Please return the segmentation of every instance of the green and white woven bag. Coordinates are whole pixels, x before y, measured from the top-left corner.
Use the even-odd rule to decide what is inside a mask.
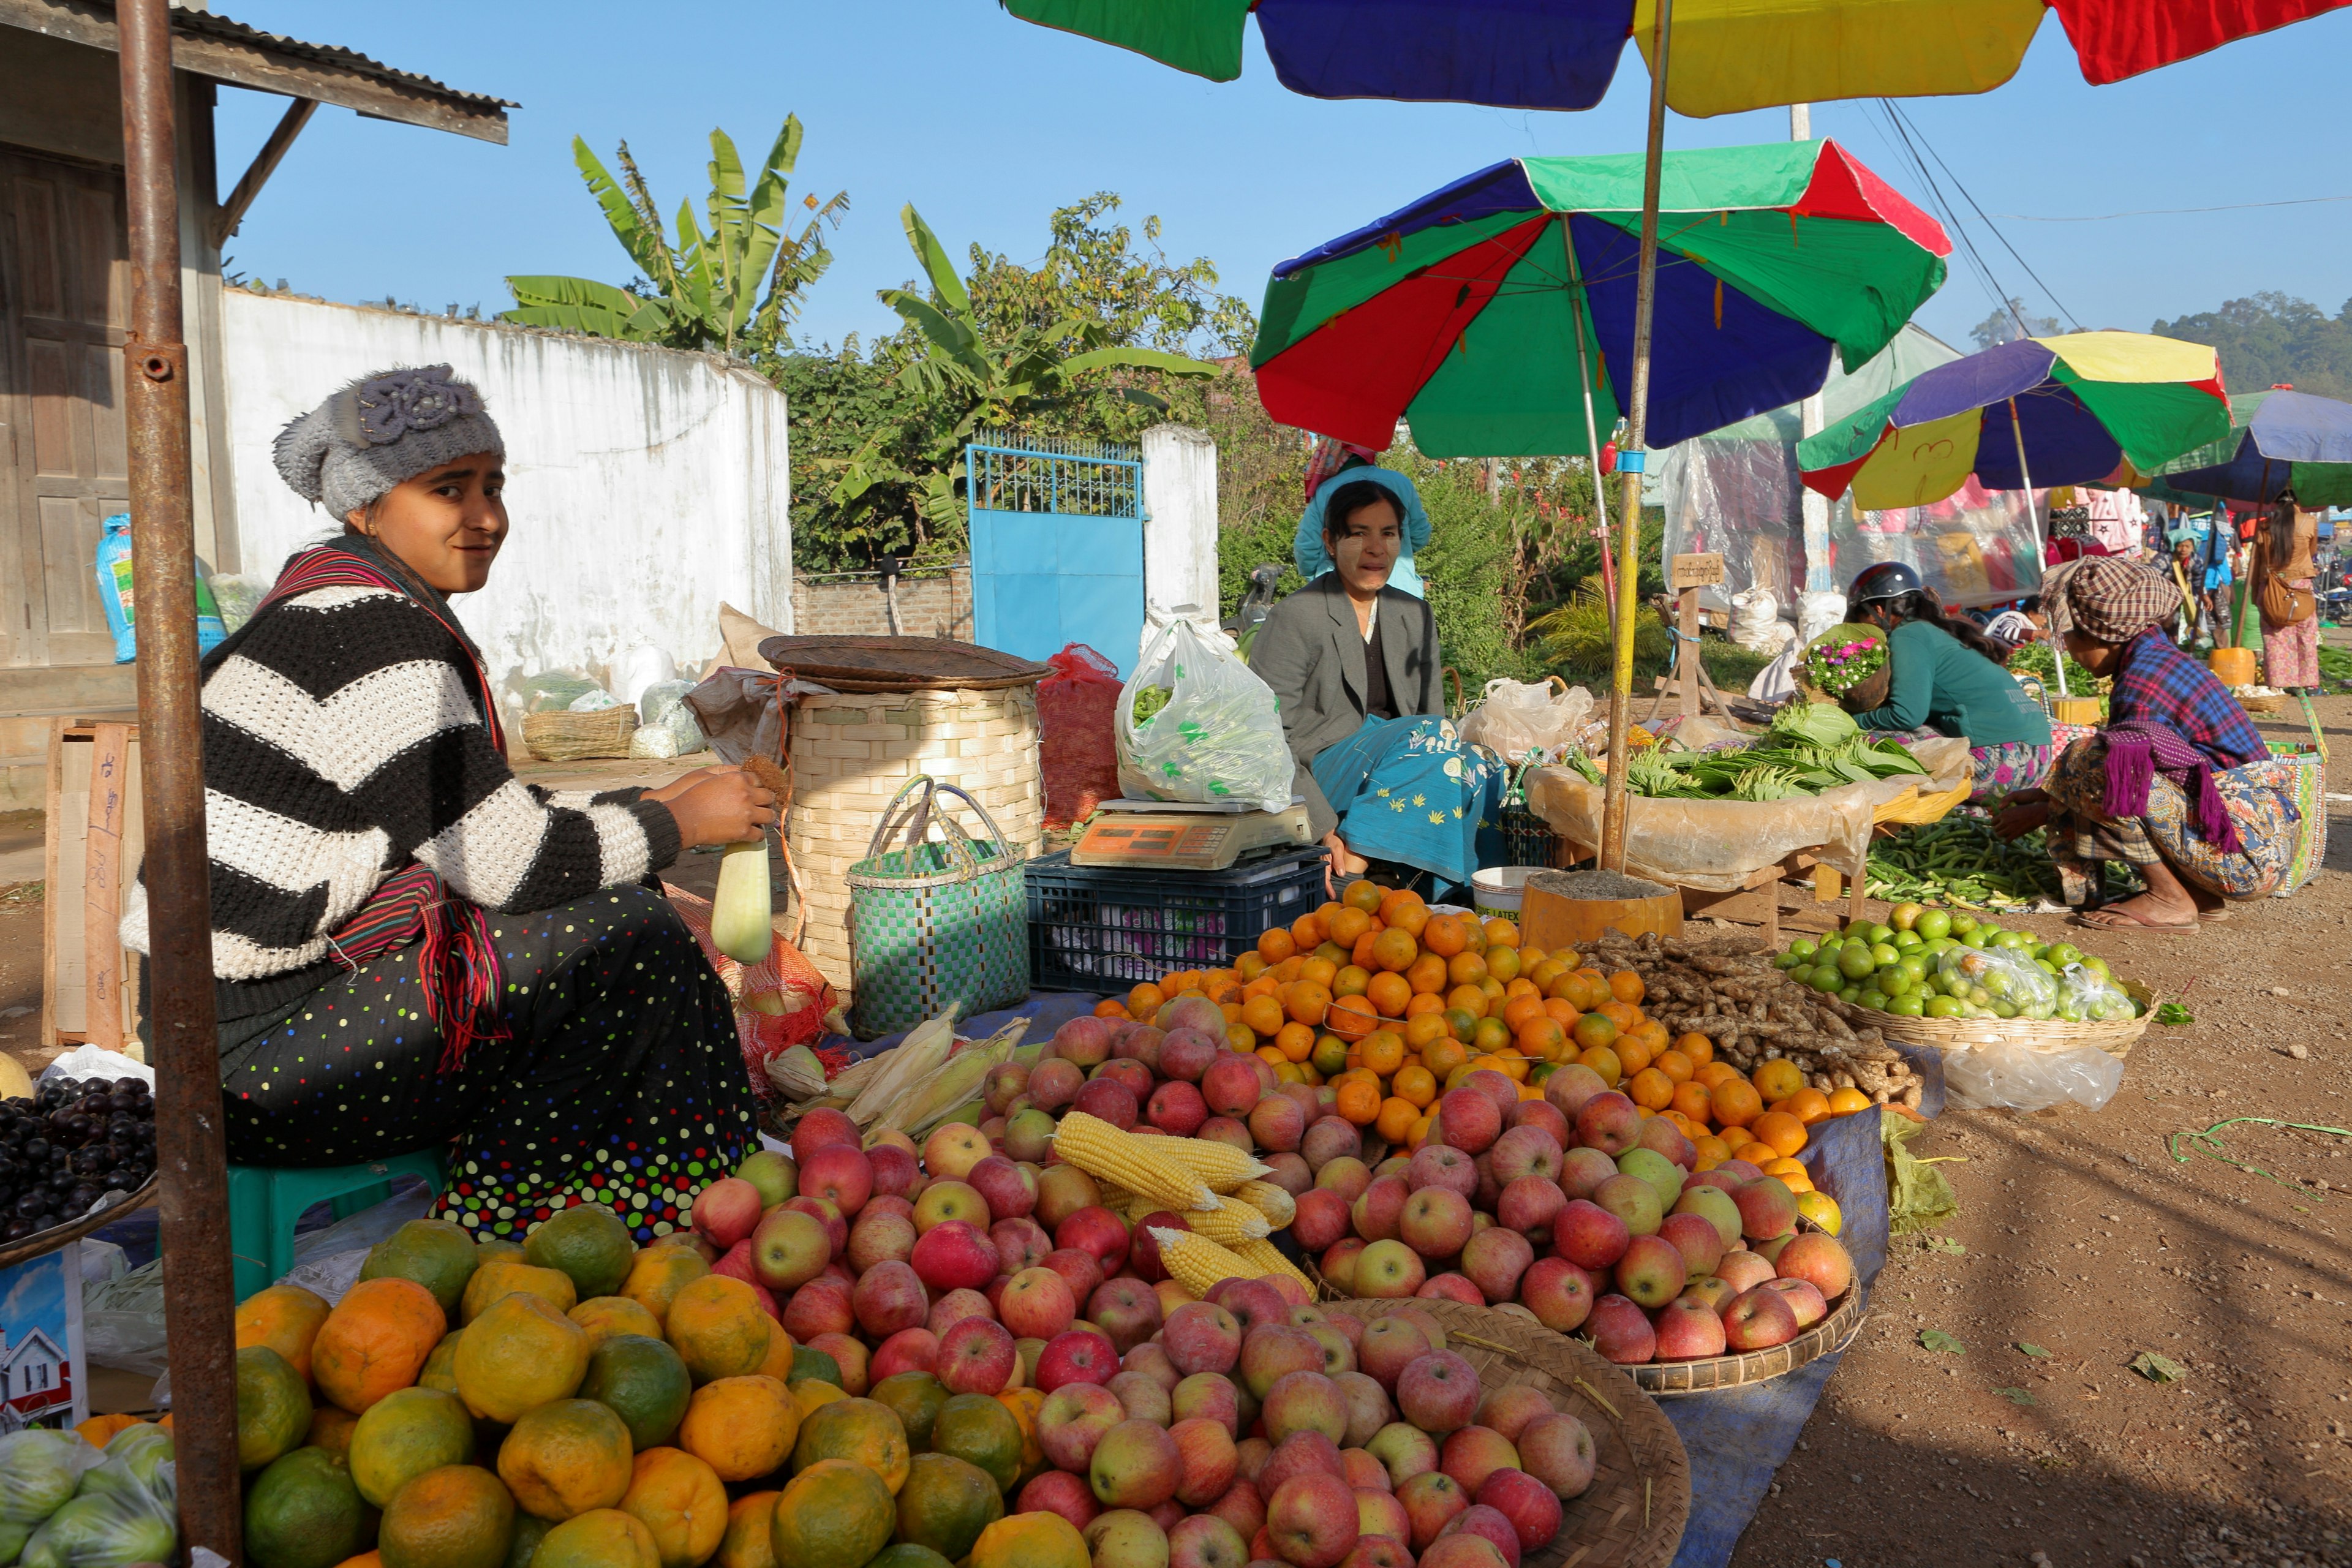
[[[911,1027],[952,1007],[959,1019],[1016,1004],[1028,993],[1029,956],[1024,861],[983,807],[965,790],[918,774],[891,799],[870,841],[866,858],[855,863],[845,877],[850,889],[849,930],[855,996],[851,1021],[855,1034],[869,1039]],[[940,792],[957,796],[980,817],[987,837],[975,839],[937,801]],[[935,818],[942,832],[938,841],[927,837]]]

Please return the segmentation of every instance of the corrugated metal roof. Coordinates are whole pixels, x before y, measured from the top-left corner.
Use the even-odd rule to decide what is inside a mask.
[[[174,6],[170,21],[176,31],[217,37],[366,75],[378,80],[442,96],[483,114],[521,106],[514,100],[461,90],[421,74],[397,69],[353,50],[336,46],[315,44],[268,32],[211,12]]]

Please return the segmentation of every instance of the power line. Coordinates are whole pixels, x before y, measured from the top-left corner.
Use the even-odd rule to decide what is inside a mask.
[[[2021,266],[2037,286],[2042,288],[2046,297],[2073,322],[2078,331],[2083,330],[2080,321],[2055,295],[1986,215],[1983,210],[1937,152],[1899,107],[1889,100],[1881,100],[1888,105],[1889,111],[1901,122],[1911,127],[1918,135],[1921,143],[1944,171],[1955,187],[2009,253]]]
[[[1999,283],[1927,165],[1901,121],[1894,114],[1886,100],[1877,101],[1883,118],[1900,144],[1900,153],[1907,159],[1951,235],[1955,236],[1968,263],[1995,307],[1995,315],[2007,311],[2022,337],[2032,335],[2009,295]]]
[[[2149,216],[2183,216],[2352,201],[2352,195],[2332,195],[2318,197],[2171,209],[2138,209],[2103,215],[2075,216],[2044,216],[2007,213],[1990,216],[2011,220],[2044,223],[2074,223],[2095,222]]]

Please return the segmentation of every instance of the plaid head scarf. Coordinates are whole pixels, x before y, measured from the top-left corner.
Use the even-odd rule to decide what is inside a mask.
[[[2180,590],[2162,573],[2116,557],[2089,554],[2046,573],[2041,588],[2044,601],[2051,607],[2053,633],[2062,637],[2068,629],[2078,629],[2101,642],[2121,645],[2173,614],[2181,605]]]

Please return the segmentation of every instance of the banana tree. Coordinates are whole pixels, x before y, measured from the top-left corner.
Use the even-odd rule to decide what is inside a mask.
[[[908,448],[903,430],[879,431],[847,460],[830,497],[835,505],[854,511],[874,505],[882,487],[908,489],[929,537],[953,536],[961,529],[965,446],[983,426],[1006,426],[1062,407],[1079,393],[1079,379],[1099,372],[1139,371],[1203,378],[1217,374],[1213,365],[1176,353],[1109,342],[1102,321],[1076,315],[1045,326],[1030,325],[992,342],[985,332],[964,282],[934,234],[910,204],[901,210],[902,226],[930,285],[929,296],[910,289],[880,289],[877,296],[919,334],[920,353],[899,373],[898,383],[942,406],[950,416],[924,433],[913,465],[894,454]],[[1144,388],[1120,384],[1113,395],[1137,405],[1164,411],[1165,401]]]
[[[575,277],[523,275],[506,279],[518,308],[501,313],[503,321],[682,348],[746,354],[772,347],[798,311],[803,293],[828,269],[834,257],[823,239],[824,225],[838,226],[850,203],[844,192],[821,204],[813,194],[802,199],[814,215],[797,235],[785,234],[790,184],[804,132],[796,116],[787,118],[751,185],[731,139],[721,130],[713,130],[703,228],[688,201],[679,205],[675,242],[666,231],[654,199],[624,142],[618,153],[624,178],[616,182],[582,138],[573,142],[574,160],[619,243],[636,264],[650,292]]]

